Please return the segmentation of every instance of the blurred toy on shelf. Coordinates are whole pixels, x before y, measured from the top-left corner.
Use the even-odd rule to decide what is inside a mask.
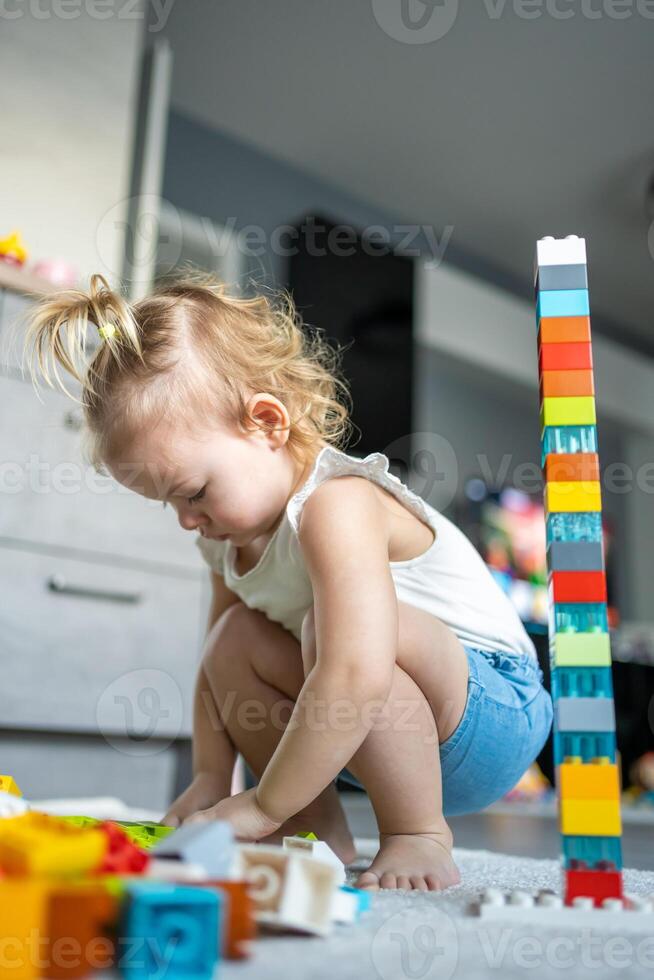
[[[78,270],[70,263],[62,258],[54,258],[52,259],[42,259],[32,265],[31,270],[34,274],[49,281],[55,286],[63,288],[74,287],[79,279]]]
[[[625,791],[623,795],[624,801],[633,805],[654,807],[654,751],[649,751],[644,754],[633,763],[629,770],[629,776],[631,784]]]
[[[541,802],[555,795],[551,785],[535,761],[523,775],[514,788],[503,797],[503,801],[514,802]]]
[[[14,230],[5,238],[0,240],[0,261],[15,266],[23,266],[27,260],[28,256],[28,252],[24,244],[21,236],[19,230]]]

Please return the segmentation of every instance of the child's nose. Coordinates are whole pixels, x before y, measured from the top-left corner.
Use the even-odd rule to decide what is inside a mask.
[[[194,530],[202,523],[200,517],[192,512],[183,507],[178,511],[178,520],[181,527],[187,530]]]

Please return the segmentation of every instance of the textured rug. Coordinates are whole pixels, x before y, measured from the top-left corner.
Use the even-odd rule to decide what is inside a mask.
[[[455,849],[455,858],[462,874],[462,884],[443,893],[387,891],[374,895],[372,909],[356,925],[340,926],[327,938],[261,936],[255,944],[253,958],[243,963],[221,963],[220,976],[223,980],[261,978],[273,980],[361,980],[366,977],[387,980],[473,980],[477,978],[559,978],[598,980],[654,976],[654,932],[647,936],[601,930],[542,928],[534,911],[534,925],[489,923],[469,915],[469,906],[486,887],[533,890],[544,888],[560,890],[561,873],[557,861],[523,859],[489,852]],[[628,893],[647,895],[654,894],[654,872],[625,871],[625,888]],[[349,870],[350,881],[374,853],[376,841],[357,840],[360,858]]]

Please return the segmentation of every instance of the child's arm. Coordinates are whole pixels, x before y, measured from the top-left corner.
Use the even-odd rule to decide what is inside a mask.
[[[356,753],[375,721],[373,702],[384,703],[390,693],[398,643],[398,621],[397,598],[389,566],[387,525],[382,507],[367,479],[342,477],[325,483],[310,496],[304,507],[298,536],[313,587],[317,653],[316,663],[306,679],[286,730],[256,789],[256,800],[264,814],[281,823],[314,800]]]

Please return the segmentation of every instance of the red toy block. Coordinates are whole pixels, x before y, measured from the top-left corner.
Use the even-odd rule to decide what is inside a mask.
[[[599,456],[595,453],[558,454],[549,453],[545,461],[545,482],[575,482],[600,481]]]
[[[593,372],[589,370],[544,370],[540,378],[540,398],[541,404],[544,397],[578,397],[591,396],[595,395]]]
[[[205,887],[216,887],[225,897],[226,912],[224,918],[224,928],[221,945],[222,955],[229,959],[243,959],[250,954],[249,944],[256,937],[256,923],[254,917],[254,904],[249,892],[250,885],[247,881],[235,880],[213,880],[200,883]]]
[[[541,317],[539,332],[541,343],[569,343],[574,342],[591,343],[591,328],[589,316],[570,316],[568,317]]]
[[[551,596],[551,601],[555,603],[607,603],[605,572],[601,571],[555,571],[550,574],[549,585]]]
[[[574,343],[557,344],[545,343],[539,344],[539,374],[548,371],[581,370],[592,370],[592,348],[590,343]]]
[[[118,901],[99,884],[82,882],[77,884],[55,885],[50,896],[47,918],[46,934],[49,941],[47,968],[40,974],[52,980],[74,980],[87,976],[94,969],[108,969],[114,965],[115,955],[114,941],[109,937],[118,916]]]
[[[101,864],[96,873],[103,874],[140,874],[145,870],[150,860],[149,855],[139,847],[134,844],[123,828],[112,822],[102,822],[97,828],[105,833],[107,840],[107,850]]]
[[[621,872],[617,871],[587,870],[565,870],[565,905],[571,905],[574,899],[580,897],[592,897],[597,908],[601,907],[603,900],[609,898],[623,898]]]

